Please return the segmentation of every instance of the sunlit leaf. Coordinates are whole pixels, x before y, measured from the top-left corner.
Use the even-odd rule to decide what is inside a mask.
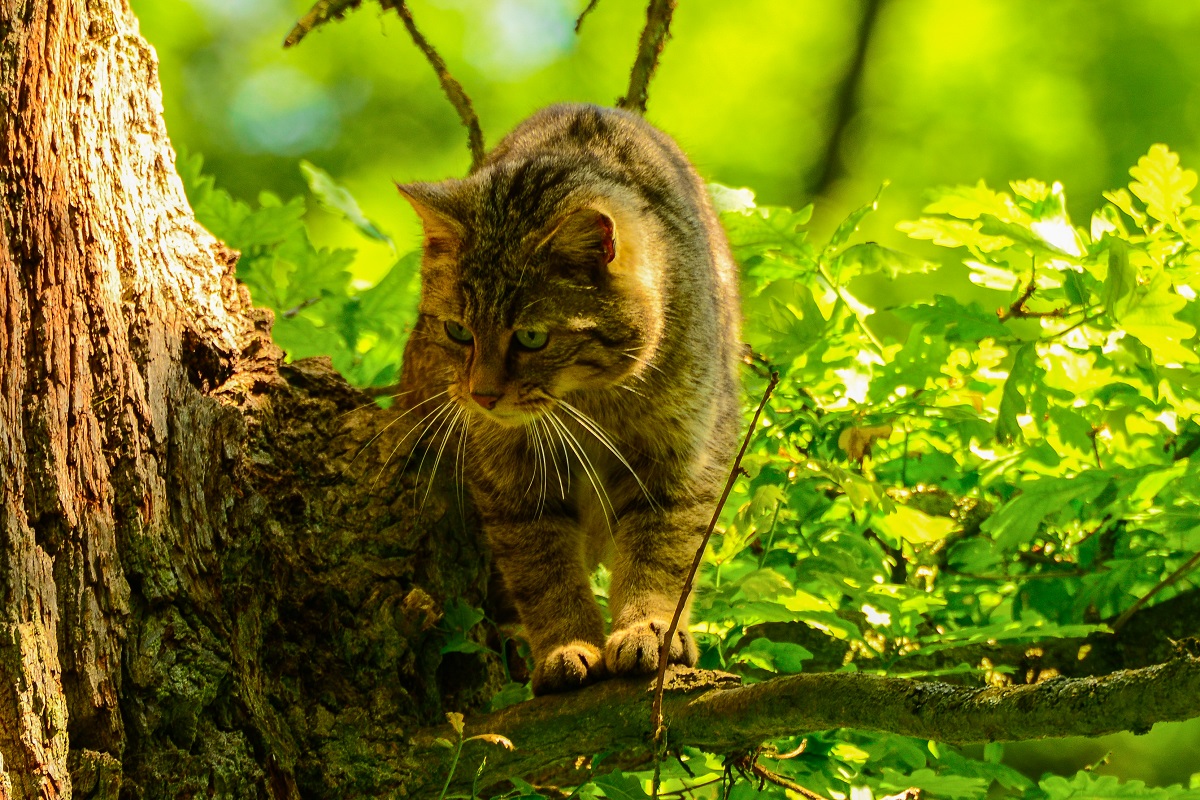
[[[1154,144],[1146,155],[1140,158],[1137,165],[1129,170],[1135,180],[1130,185],[1131,192],[1145,203],[1147,212],[1152,217],[1161,221],[1174,221],[1182,210],[1191,204],[1190,192],[1196,187],[1197,175],[1195,171],[1181,168],[1178,155],[1162,144]]]

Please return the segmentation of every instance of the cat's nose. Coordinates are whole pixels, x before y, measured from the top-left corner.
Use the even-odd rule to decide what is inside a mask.
[[[472,392],[471,396],[474,401],[482,407],[488,410],[492,410],[500,398],[500,394],[484,393],[478,393]]]

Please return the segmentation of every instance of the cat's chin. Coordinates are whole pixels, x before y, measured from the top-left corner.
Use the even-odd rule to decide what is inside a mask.
[[[486,411],[481,410],[477,412],[480,416],[489,421],[500,426],[513,429],[525,427],[543,416],[545,407],[540,406],[535,409],[524,410]]]

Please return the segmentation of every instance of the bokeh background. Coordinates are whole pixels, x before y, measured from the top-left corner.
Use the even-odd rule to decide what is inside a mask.
[[[918,216],[928,187],[982,180],[995,187],[1029,176],[1064,183],[1075,223],[1083,225],[1105,191],[1128,183],[1127,169],[1155,142],[1167,143],[1192,169],[1200,165],[1200,1],[1179,0],[681,0],[650,96],[648,118],[676,138],[709,180],[754,190],[760,203],[798,207],[814,202],[813,238],[819,240],[888,181],[879,210],[864,223],[861,236],[921,255],[926,247],[895,232],[896,222]],[[298,161],[308,159],[350,189],[364,211],[404,249],[418,244],[417,219],[395,193],[390,182],[463,175],[469,163],[465,131],[398,19],[370,3],[285,51],[281,41],[310,4],[304,0],[131,0],[144,34],[158,52],[168,128],[178,149],[202,155],[218,186],[249,202],[265,190],[286,198],[308,194]],[[586,0],[411,0],[413,15],[473,99],[489,144],[541,105],[564,100],[611,104],[623,93],[644,16],[644,0],[601,0],[577,36],[573,25]],[[1150,736],[1009,747],[1007,761],[1037,777],[1049,770],[1066,774],[1113,754],[1097,771],[1159,784],[1183,781],[1200,767],[1200,724],[1158,726]],[[310,199],[307,220],[314,243],[359,250],[351,272],[362,287],[379,279],[397,259],[390,246],[369,240]],[[1000,304],[953,266],[906,281],[909,291],[935,290]],[[855,288],[877,307],[912,299],[891,296],[888,282]]]

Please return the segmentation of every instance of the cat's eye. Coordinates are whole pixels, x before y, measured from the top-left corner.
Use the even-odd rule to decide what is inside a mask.
[[[450,338],[457,342],[465,344],[473,342],[473,335],[469,329],[459,323],[451,321],[445,321],[445,331]]]
[[[519,330],[515,332],[515,338],[518,345],[525,350],[538,350],[546,346],[548,339],[548,333],[543,331],[523,330]]]

